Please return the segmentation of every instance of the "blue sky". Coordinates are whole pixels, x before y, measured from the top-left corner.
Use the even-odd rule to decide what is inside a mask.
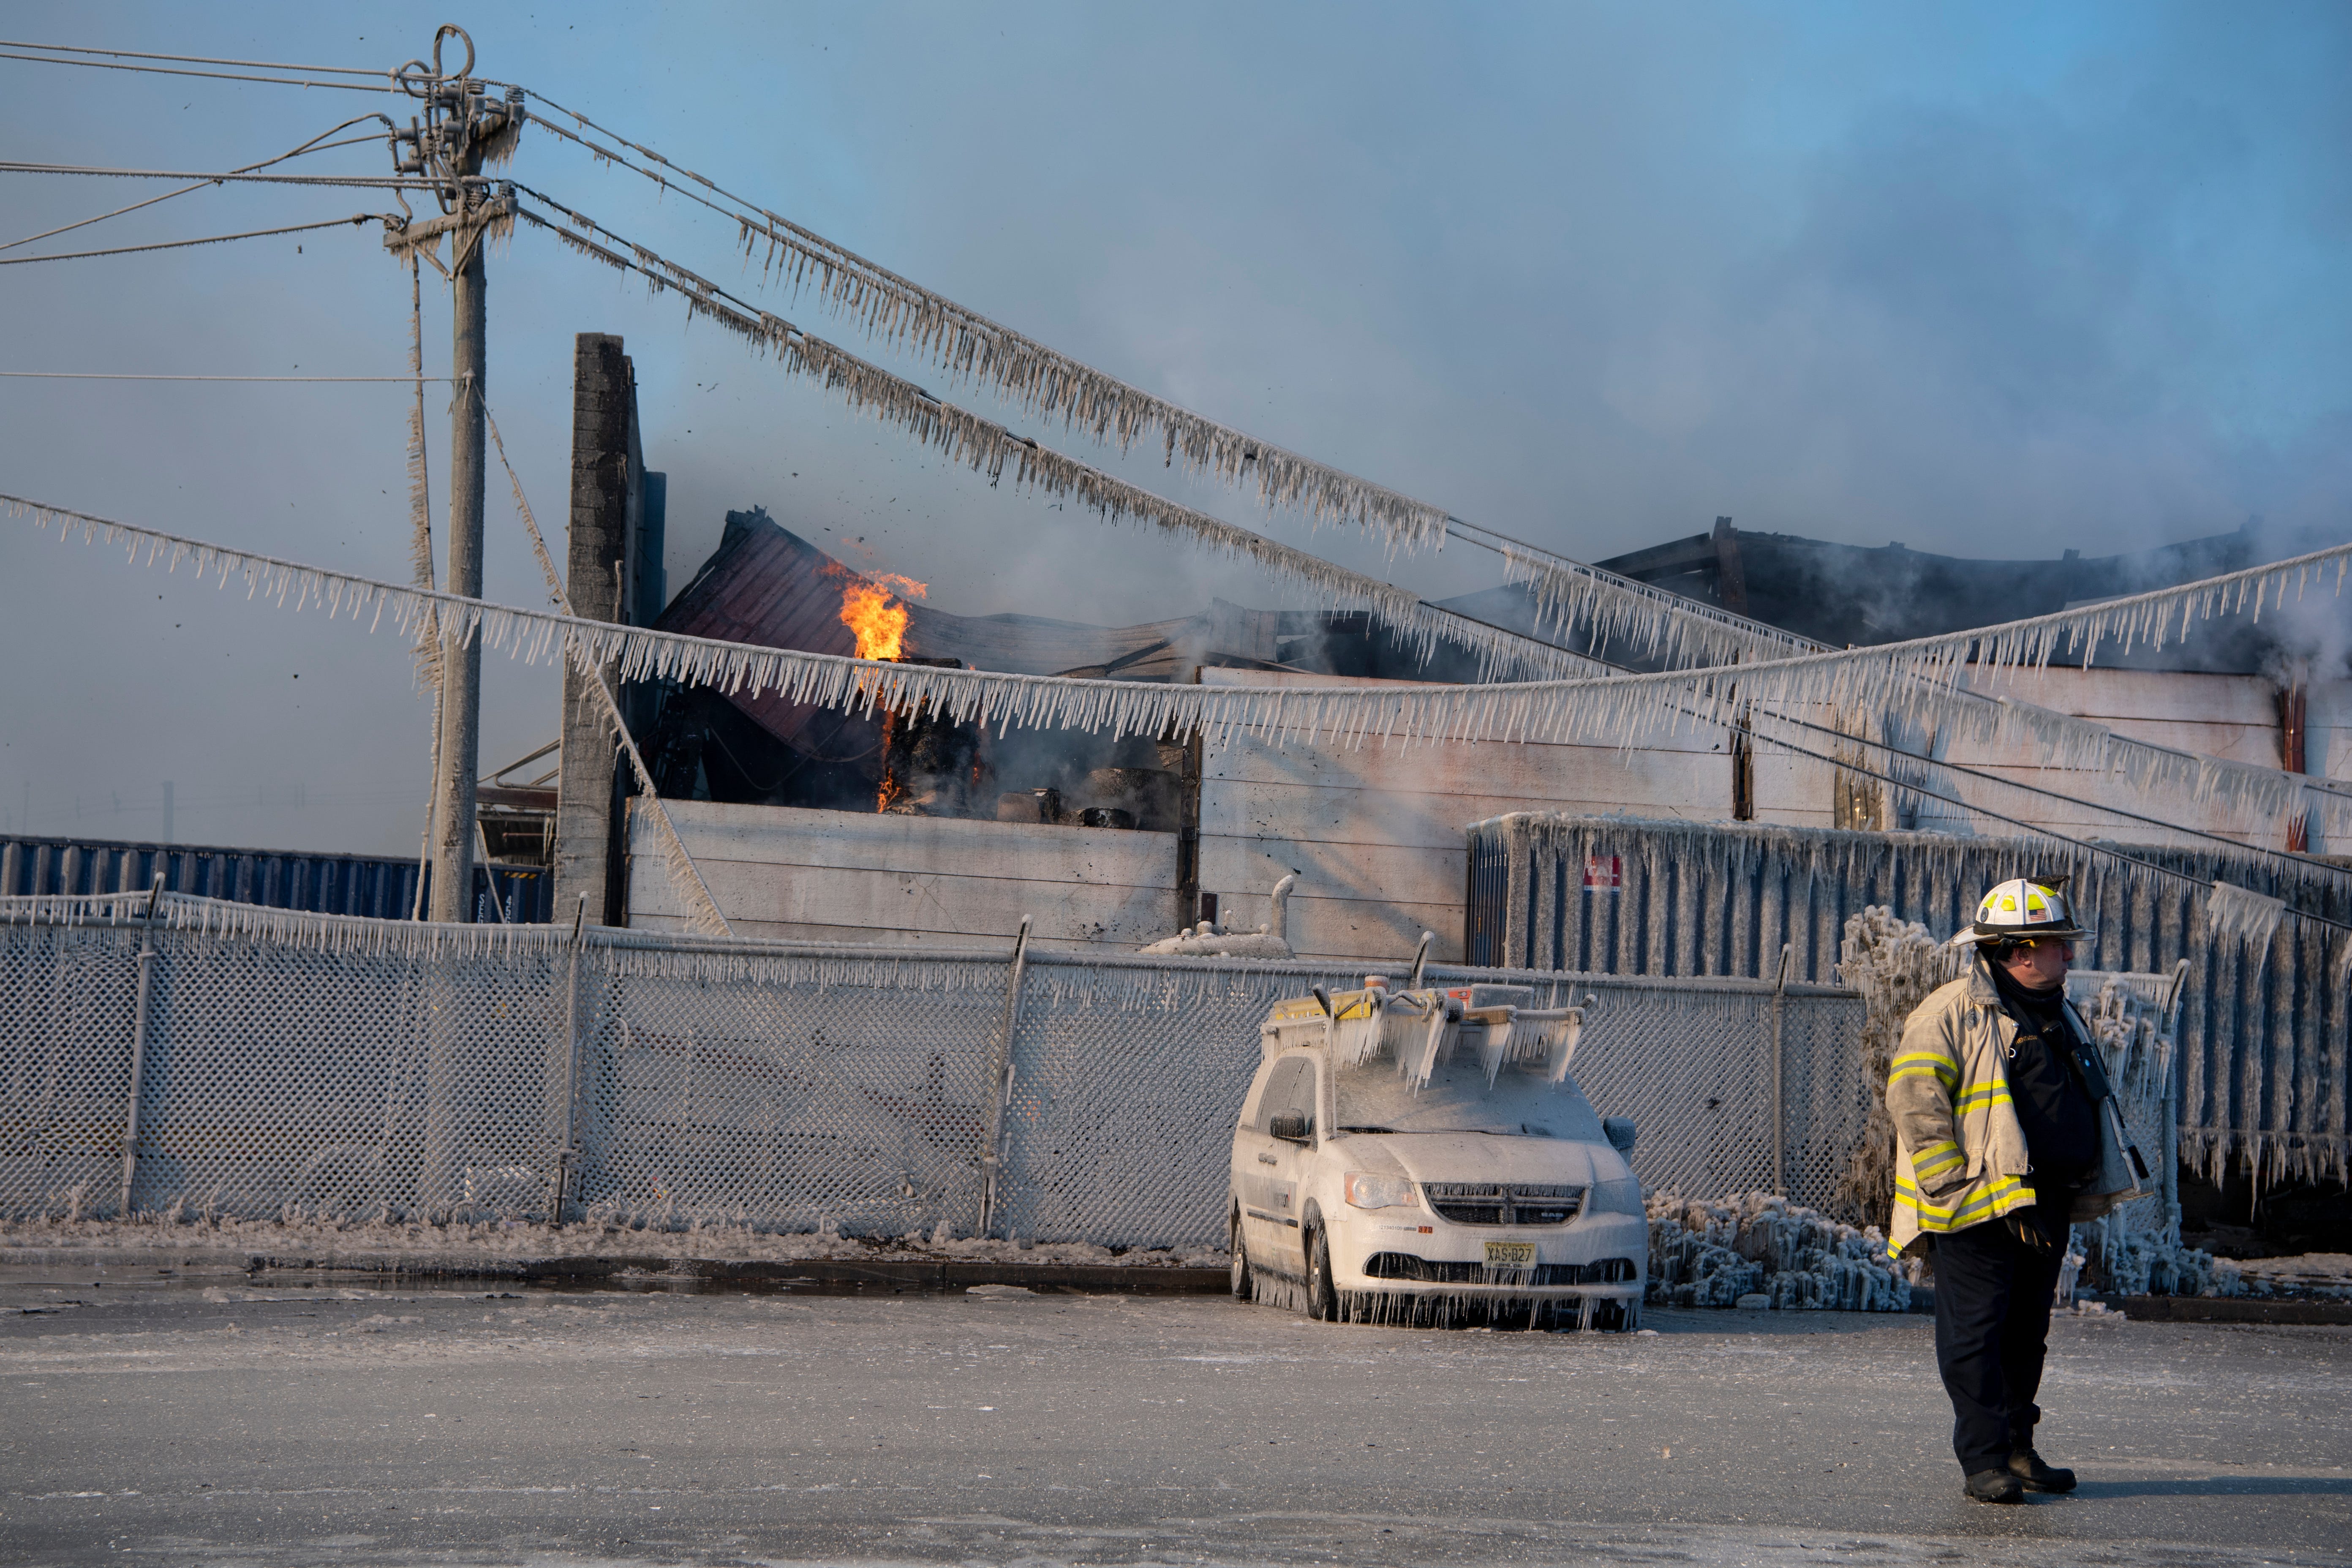
[[[485,73],[523,82],[923,282],[1115,373],[1286,445],[1588,560],[1738,518],[1741,526],[1973,555],[2095,554],[2234,528],[2249,515],[2338,538],[2352,531],[2352,309],[2341,286],[2352,248],[2352,14],[2339,6],[2182,7],[2179,6],[510,5],[465,11]],[[397,641],[247,607],[8,526],[0,537],[0,822],[49,834],[152,835],[162,779],[176,781],[181,838],[384,852],[413,843],[424,795],[425,710]],[[672,573],[682,577],[714,543],[725,509],[759,503],[818,542],[929,582],[942,608],[1123,622],[1278,596],[1254,577],[982,483],[528,232],[492,259],[490,400],[542,519],[563,513],[572,333],[621,331],[637,363],[650,461],[672,474]],[[386,577],[405,574],[399,391],[0,382],[0,489]],[[407,280],[367,232],[0,271],[0,369],[384,373],[405,363]],[[252,161],[375,104],[362,97],[0,62],[0,131],[17,159],[195,170]],[[8,36],[199,54],[385,67],[424,50],[430,33],[391,6],[22,7]],[[514,173],[700,271],[735,278],[728,226],[537,135]],[[70,237],[120,245],[334,216],[378,205],[362,193],[205,192]],[[486,683],[485,762],[526,752],[554,732],[552,679],[493,663]],[[155,186],[4,174],[12,238],[152,193]],[[1444,595],[1493,581],[1491,557],[1399,561],[1325,531],[1316,547]],[[489,596],[539,603],[536,571],[494,484]],[[1307,531],[1143,458],[1110,466],[1285,538]],[[446,363],[446,300],[426,295],[427,360]],[[324,154],[320,166],[379,172],[379,147]],[[823,311],[769,294],[765,302],[824,332]]]

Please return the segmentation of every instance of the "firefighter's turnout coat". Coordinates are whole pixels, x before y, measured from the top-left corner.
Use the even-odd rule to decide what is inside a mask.
[[[2011,1101],[2006,1068],[2017,1026],[2002,1005],[1985,958],[1979,952],[1962,976],[1933,991],[1906,1020],[1890,1069],[1885,1099],[1899,1142],[1888,1252],[1899,1256],[1913,1247],[1921,1236],[1961,1230],[2036,1203],[2026,1141]],[[2093,1180],[2071,1200],[2069,1218],[2077,1223],[2098,1217],[2140,1191],[2126,1158],[2118,1111],[2111,1100],[2097,1107],[2101,1156]],[[2083,1041],[2095,1038],[2069,1002],[2066,1017]]]

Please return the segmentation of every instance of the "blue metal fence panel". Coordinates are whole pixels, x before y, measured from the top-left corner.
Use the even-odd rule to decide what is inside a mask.
[[[0,895],[74,895],[144,890],[160,873],[169,892],[306,911],[404,921],[416,906],[420,865],[410,859],[74,838],[0,836]],[[474,919],[483,922],[544,923],[551,919],[552,877],[546,868],[509,865],[476,866]]]

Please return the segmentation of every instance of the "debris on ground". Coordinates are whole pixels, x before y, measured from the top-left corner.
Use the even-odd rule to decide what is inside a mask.
[[[1776,1309],[1902,1312],[1911,1310],[1911,1286],[1903,1267],[1886,1256],[1885,1235],[1875,1226],[1859,1229],[1773,1194],[1756,1192],[1738,1198],[1688,1202],[1675,1195],[1652,1194],[1645,1202],[1650,1221],[1649,1304],[1672,1307],[1722,1308],[1765,1306]]]

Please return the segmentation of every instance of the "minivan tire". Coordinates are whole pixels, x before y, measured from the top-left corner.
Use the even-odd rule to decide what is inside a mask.
[[[1255,1299],[1255,1285],[1245,1247],[1240,1216],[1237,1210],[1231,1215],[1229,1223],[1230,1268],[1230,1290],[1235,1300],[1246,1302]]]
[[[1308,1236],[1307,1247],[1307,1286],[1308,1316],[1317,1321],[1333,1321],[1339,1317],[1339,1309],[1334,1284],[1327,1237],[1322,1228],[1318,1226]]]

